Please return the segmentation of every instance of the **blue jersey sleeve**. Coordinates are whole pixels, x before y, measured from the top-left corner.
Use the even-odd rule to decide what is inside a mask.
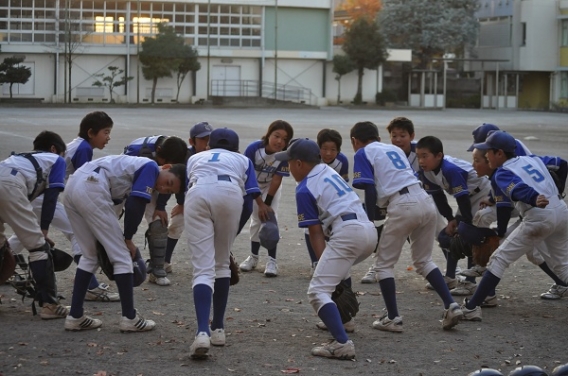
[[[497,187],[508,197],[513,201],[520,201],[535,207],[536,197],[540,194],[522,181],[523,180],[511,171],[499,168],[494,174]]]
[[[262,144],[262,141],[256,141],[252,143],[245,149],[245,151],[244,155],[254,162],[255,158],[255,153],[258,149],[259,148],[259,144]]]
[[[448,190],[450,194],[457,198],[465,195],[469,195],[468,187],[467,183],[468,177],[468,172],[464,170],[458,166],[445,160],[443,160],[441,169],[443,174],[449,185]]]
[[[58,157],[56,161],[52,167],[48,176],[48,180],[49,184],[46,188],[59,188],[63,191],[65,184],[64,185],[66,173],[66,165],[65,161],[62,157]]]
[[[76,151],[71,160],[74,170],[78,169],[86,163],[91,161],[93,157],[93,150],[87,142],[83,141],[79,146]]]
[[[321,224],[321,221],[319,219],[319,213],[317,205],[315,198],[308,189],[304,182],[301,182],[296,189],[296,197],[298,220],[298,226],[301,228],[305,228],[314,225]]]
[[[337,158],[341,163],[341,168],[339,172],[340,175],[344,178],[346,182],[349,182],[349,173],[348,175],[349,169],[349,165],[347,157],[342,153],[338,153]]]
[[[353,187],[360,189],[365,189],[365,185],[375,185],[374,174],[374,170],[364,151],[364,148],[360,148],[355,154],[354,158]]]
[[[159,174],[159,168],[156,162],[150,160],[135,172],[133,181],[132,190],[130,195],[138,197],[145,199],[149,202],[151,198],[154,187]]]
[[[245,189],[246,195],[251,194],[253,198],[257,197],[261,192],[259,188],[258,183],[256,177],[254,166],[251,160],[249,158],[249,165],[246,171]]]

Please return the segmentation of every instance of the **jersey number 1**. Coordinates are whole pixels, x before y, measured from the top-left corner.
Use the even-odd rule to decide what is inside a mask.
[[[344,180],[341,176],[337,175],[332,175],[332,179],[330,179],[326,177],[323,182],[329,183],[334,187],[337,193],[340,197],[344,195],[347,192],[349,192],[353,190],[346,184]]]

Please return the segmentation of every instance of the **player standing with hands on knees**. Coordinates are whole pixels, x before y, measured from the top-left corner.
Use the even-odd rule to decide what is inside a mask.
[[[260,195],[253,164],[249,159],[238,153],[239,138],[236,132],[226,128],[217,128],[210,133],[209,150],[197,154],[188,160],[187,173],[189,184],[185,202],[189,205],[185,214],[185,227],[193,270],[192,289],[198,328],[194,341],[190,347],[190,357],[196,359],[206,358],[211,344],[215,346],[224,346],[226,340],[224,326],[224,318],[229,292],[231,272],[229,268],[231,247],[239,229],[245,195],[255,197]],[[213,317],[210,325],[209,316],[213,304]]]
[[[436,227],[436,207],[431,196],[424,191],[414,173],[404,152],[397,146],[381,143],[376,125],[370,122],[359,122],[352,127],[350,134],[353,147],[355,151],[353,187],[365,190],[365,202],[369,219],[373,222],[376,205],[387,208],[387,215],[379,242],[375,262],[375,268],[387,311],[383,317],[372,324],[375,329],[394,332],[403,332],[403,323],[397,309],[395,281],[393,268],[400,256],[405,240],[410,239],[411,255],[416,272],[425,277],[443,301],[445,309],[442,321],[443,330],[448,330],[457,325],[463,313],[453,299],[440,271],[432,260],[433,239]]]
[[[519,225],[503,242],[492,256],[476,291],[470,300],[466,300],[462,308],[465,320],[480,321],[482,318],[480,305],[491,293],[500,282],[507,267],[525,254],[537,248],[553,272],[564,282],[568,282],[568,231],[568,207],[559,194],[558,190],[543,161],[537,156],[515,156],[516,141],[509,133],[496,131],[489,135],[484,143],[474,144],[474,149],[487,150],[486,156],[490,167],[496,169],[492,178],[492,184],[512,201],[523,219]]]
[[[133,261],[138,251],[132,239],[144,215],[147,203],[151,200],[154,191],[164,194],[178,193],[185,183],[185,165],[181,164],[158,167],[157,163],[147,158],[122,155],[102,157],[85,164],[72,175],[68,182],[68,188],[63,201],[69,219],[83,253],[75,274],[71,309],[65,321],[65,329],[73,331],[96,329],[102,325],[102,321],[83,314],[83,301],[93,274],[99,267],[96,243],[100,242],[104,248],[113,267],[114,277],[120,297],[122,316],[119,326],[121,332],[136,332],[153,330],[155,321],[143,319],[134,307],[133,286]],[[124,232],[121,228],[115,206],[125,201]]]
[[[244,154],[252,161],[255,168],[257,179],[262,195],[258,197],[254,201],[250,227],[251,253],[239,266],[241,271],[248,272],[256,268],[258,263],[260,246],[259,235],[261,224],[269,219],[269,215],[277,216],[277,212],[280,199],[282,178],[289,175],[288,164],[284,161],[276,161],[274,157],[275,153],[285,150],[293,136],[293,129],[287,121],[277,120],[270,124],[266,134],[259,141],[255,141],[247,147]],[[268,277],[275,277],[279,274],[276,259],[277,247],[268,250],[268,260],[266,264],[264,274]]]
[[[337,285],[348,278],[350,286],[350,270],[353,265],[362,261],[371,255],[377,244],[377,233],[372,222],[368,220],[357,195],[337,172],[326,164],[320,162],[320,147],[313,141],[306,139],[295,140],[288,150],[276,154],[276,160],[288,161],[291,174],[298,183],[296,190],[296,198],[299,226],[308,228],[311,245],[316,256],[319,260],[316,267],[308,289],[310,303],[334,338],[332,342],[312,349],[312,355],[340,359],[352,359],[356,356],[353,342],[349,340],[337,306],[331,297]],[[326,245],[325,236],[330,237]]]

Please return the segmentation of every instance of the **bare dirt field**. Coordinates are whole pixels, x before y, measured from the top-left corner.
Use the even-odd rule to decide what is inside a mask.
[[[317,317],[307,299],[310,268],[302,230],[297,228],[294,195],[295,182],[290,178],[284,179],[279,221],[282,238],[278,247],[279,277],[268,279],[263,274],[266,251],[261,251],[259,270],[241,276],[241,283],[231,288],[226,318],[227,346],[211,349],[208,361],[192,361],[188,355],[196,328],[191,288],[191,269],[184,237],[179,243],[173,258],[172,286],[164,287],[146,283],[135,289],[135,305],[144,316],[157,322],[157,329],[147,333],[123,334],[119,332],[120,304],[86,302],[85,311],[105,322],[100,330],[85,332],[65,332],[62,320],[43,321],[32,313],[29,298],[23,302],[9,285],[0,285],[0,375],[278,375],[291,373],[306,375],[465,375],[483,366],[500,369],[505,376],[518,365],[536,365],[550,370],[560,363],[567,363],[568,300],[546,301],[538,298],[552,283],[544,273],[523,258],[508,270],[497,291],[499,307],[483,310],[483,322],[462,322],[453,331],[442,331],[440,321],[443,308],[437,296],[425,287],[425,281],[412,270],[408,249],[404,251],[396,269],[399,308],[404,320],[404,332],[400,334],[376,331],[371,325],[384,307],[378,284],[365,285],[358,283],[373,260],[369,259],[352,269],[354,291],[358,290],[361,309],[356,318],[357,330],[350,337],[355,343],[357,355],[356,361],[331,360],[310,356],[310,348],[331,338],[329,334],[316,328]],[[482,122],[492,122],[522,140],[535,154],[556,155],[568,160],[568,117],[564,114],[529,112],[454,110],[441,111],[353,110],[338,108],[294,110],[286,109],[136,108],[108,107],[39,108],[0,107],[0,158],[4,159],[13,151],[29,151],[34,137],[43,129],[57,131],[67,143],[77,136],[79,121],[88,111],[105,110],[116,123],[107,149],[95,152],[95,157],[122,152],[123,147],[135,138],[155,134],[177,135],[187,139],[190,126],[199,121],[208,121],[215,127],[231,127],[241,136],[241,150],[264,134],[270,122],[276,119],[288,120],[295,129],[295,136],[314,138],[320,128],[336,128],[344,137],[343,151],[352,162],[353,152],[349,143],[349,129],[357,121],[369,120],[376,123],[385,142],[389,142],[385,126],[394,116],[407,116],[415,122],[417,139],[427,135],[437,136],[444,141],[446,154],[470,161],[471,155],[465,151],[472,141],[471,131]],[[57,275],[59,289],[69,305],[75,266]],[[239,263],[250,253],[247,227],[236,240],[233,251]],[[60,248],[69,251],[69,243],[54,228],[50,234]],[[442,254],[435,248],[434,258],[442,270],[445,264]],[[143,248],[144,222],[135,240]],[[102,274],[99,280],[108,282]]]

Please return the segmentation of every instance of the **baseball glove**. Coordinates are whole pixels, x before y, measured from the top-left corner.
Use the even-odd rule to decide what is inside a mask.
[[[479,245],[473,245],[472,248],[473,258],[473,262],[477,265],[484,267],[486,266],[488,262],[490,257],[499,246],[500,238],[496,236],[489,236],[485,239],[483,243]]]
[[[343,280],[337,285],[335,290],[332,294],[331,298],[335,303],[337,307],[341,317],[342,323],[346,323],[352,320],[353,317],[355,317],[359,310],[359,303],[355,294],[350,286]]]
[[[114,268],[107,254],[103,245],[97,240],[96,243],[97,257],[99,265],[101,268],[102,272],[106,275],[109,280],[114,280]]]
[[[458,233],[451,238],[449,247],[450,255],[453,259],[458,260],[463,258],[472,256],[472,245],[468,242],[463,239]]]
[[[229,265],[231,273],[230,281],[230,285],[236,285],[239,281],[240,280],[239,273],[239,268],[232,253],[230,255],[230,265]]]

